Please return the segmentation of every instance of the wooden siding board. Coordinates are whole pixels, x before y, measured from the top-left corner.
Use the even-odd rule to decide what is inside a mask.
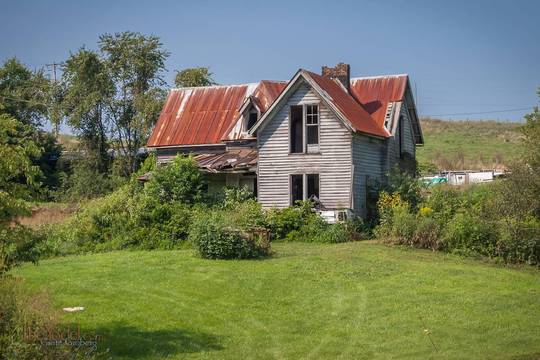
[[[354,172],[353,177],[354,211],[357,215],[365,217],[367,210],[366,204],[367,188],[369,182],[382,182],[385,172],[384,165],[385,147],[386,145],[384,141],[376,140],[368,138],[362,135],[355,135],[352,139],[352,160]]]
[[[335,116],[331,110],[325,107],[316,93],[305,84],[301,84],[295,91],[258,134],[259,157],[258,162],[258,175],[259,187],[258,200],[265,208],[276,207],[286,207],[290,205],[289,178],[291,174],[306,173],[320,173],[320,200],[327,209],[341,209],[350,208],[351,156],[351,134]],[[320,119],[320,154],[289,154],[289,107],[306,103],[319,103]]]

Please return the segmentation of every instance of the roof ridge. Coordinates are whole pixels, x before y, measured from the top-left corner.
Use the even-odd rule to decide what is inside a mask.
[[[406,73],[402,73],[400,74],[394,74],[376,75],[371,76],[355,77],[351,77],[350,80],[358,80],[383,78],[396,77],[410,76]]]
[[[243,86],[258,85],[263,82],[282,83],[286,83],[289,81],[285,80],[268,80],[264,79],[266,80],[261,80],[254,82],[243,83],[237,84],[220,84],[204,86],[181,87],[174,87],[170,88],[170,91],[181,91],[185,90],[204,89],[220,88],[231,87]]]

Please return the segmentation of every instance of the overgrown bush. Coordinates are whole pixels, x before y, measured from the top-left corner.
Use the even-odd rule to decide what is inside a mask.
[[[40,237],[35,234],[32,230],[20,225],[14,225],[8,228],[0,227],[0,277],[14,267],[23,262],[30,262],[37,263],[40,255],[38,244],[39,246]]]
[[[495,183],[458,188],[442,185],[434,187],[422,200],[417,211],[413,210],[407,202],[403,201],[398,193],[389,194],[382,191],[378,204],[380,217],[380,222],[375,231],[378,237],[387,242],[436,250],[501,259],[506,262],[523,262],[531,264],[540,264],[540,222],[533,216],[529,215],[521,218],[515,214],[511,214],[510,209],[503,207],[501,212],[496,206],[505,194],[499,191],[501,184]]]
[[[303,202],[298,202],[297,206],[280,209],[274,208],[269,210],[266,217],[267,225],[272,238],[276,240],[283,239],[290,233],[294,231],[299,231],[301,227],[314,219],[317,215],[312,212],[312,203],[308,200]]]
[[[180,155],[176,155],[173,159],[171,163],[163,166],[159,166],[153,173],[145,187],[145,192],[149,195],[163,202],[181,202],[187,205],[199,203],[204,199],[204,180],[198,168],[196,161],[191,157],[187,157]]]
[[[321,243],[340,243],[349,241],[353,239],[354,228],[352,223],[345,223],[327,224],[317,213],[312,215],[297,229],[290,231],[285,237],[285,241],[295,241]]]
[[[270,254],[270,248],[267,240],[250,232],[249,224],[240,224],[236,222],[234,218],[229,217],[227,212],[223,210],[208,210],[204,211],[199,211],[195,217],[190,230],[189,239],[202,257],[213,259],[242,259],[262,257]]]

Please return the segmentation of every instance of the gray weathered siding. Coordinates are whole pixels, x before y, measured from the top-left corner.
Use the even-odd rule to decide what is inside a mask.
[[[258,134],[258,190],[258,200],[265,208],[276,207],[284,208],[290,205],[290,185],[289,180],[291,174],[299,174],[318,173],[320,177],[320,200],[327,209],[345,209],[351,207],[351,134],[327,107],[323,105],[319,98],[306,84],[302,84],[291,96],[283,107],[275,114]],[[306,103],[319,103],[320,119],[320,154],[289,154],[289,106]]]
[[[386,172],[390,171],[394,167],[400,164],[402,157],[399,147],[400,136],[403,135],[402,144],[402,152],[408,154],[414,158],[415,156],[415,144],[414,135],[410,119],[410,115],[408,110],[406,101],[401,102],[400,111],[401,122],[397,126],[394,136],[388,139],[388,148],[386,168]]]
[[[362,135],[354,135],[352,141],[353,179],[353,184],[354,204],[353,209],[356,214],[364,217],[366,214],[366,192],[368,184],[380,183],[386,173],[384,164],[385,150],[385,140],[378,140]]]

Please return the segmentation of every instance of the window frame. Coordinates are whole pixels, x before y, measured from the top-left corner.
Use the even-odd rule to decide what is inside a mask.
[[[317,175],[317,188],[319,193],[318,198],[320,201],[321,187],[321,173],[290,173],[289,176],[289,205],[294,207],[295,203],[293,199],[293,176],[302,176],[302,201],[305,201],[309,199],[308,192],[308,175]]]
[[[316,154],[320,153],[321,126],[320,106],[320,102],[308,102],[300,104],[289,105],[288,138],[288,152],[290,155],[297,154]],[[292,152],[292,143],[291,139],[292,131],[292,106],[302,106],[302,152]],[[317,120],[317,124],[307,124],[307,106],[315,106],[317,110],[316,114]],[[308,126],[312,127],[315,126],[317,127],[317,144],[308,144],[308,136],[307,134]],[[316,147],[316,150],[309,151],[309,147]]]

